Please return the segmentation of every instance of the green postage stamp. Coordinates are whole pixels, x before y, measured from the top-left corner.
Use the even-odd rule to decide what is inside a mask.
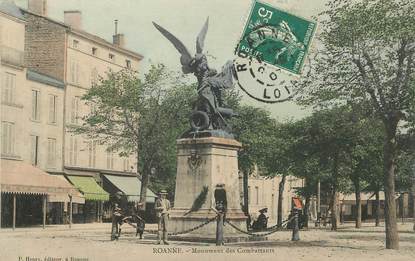
[[[301,73],[302,67],[317,26],[316,22],[302,18],[261,2],[255,1],[253,5],[236,52],[244,54],[297,75]]]

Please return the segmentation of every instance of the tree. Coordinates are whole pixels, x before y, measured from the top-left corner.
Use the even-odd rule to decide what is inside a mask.
[[[378,200],[380,188],[379,185],[383,179],[377,174],[381,173],[378,167],[382,165],[382,160],[381,156],[382,150],[383,133],[382,128],[383,128],[382,123],[374,118],[368,117],[361,115],[357,112],[351,112],[354,118],[353,123],[353,132],[349,134],[352,135],[350,150],[349,154],[351,163],[350,178],[353,184],[354,190],[356,197],[356,215],[355,219],[357,228],[361,227],[362,210],[361,201],[361,192],[365,189],[367,192],[369,187],[374,188]],[[378,210],[377,212],[377,222],[379,222]],[[381,208],[380,207],[379,201],[378,202],[377,209]],[[371,193],[374,190],[369,190]]]
[[[293,148],[293,145],[296,138],[292,133],[295,127],[295,123],[291,122],[287,122],[282,124],[278,124],[274,121],[269,123],[274,126],[270,126],[274,131],[270,132],[264,139],[267,145],[265,151],[263,151],[262,156],[259,160],[261,166],[263,166],[264,171],[263,175],[272,177],[280,175],[281,179],[279,183],[278,190],[277,217],[277,226],[282,227],[283,218],[282,214],[283,210],[282,208],[284,196],[284,190],[287,176],[290,174],[291,167],[293,166],[295,160]]]
[[[322,31],[319,37],[322,45],[317,58],[312,63],[306,78],[294,84],[301,90],[300,99],[307,102],[322,105],[348,102],[352,104],[364,103],[374,111],[377,117],[384,124],[383,161],[385,200],[386,249],[399,249],[399,241],[397,228],[395,195],[395,172],[397,156],[397,139],[398,125],[414,108],[414,73],[413,75],[415,44],[415,18],[413,14],[415,7],[415,2],[411,0],[379,0],[367,1],[333,0],[328,5],[329,10],[322,14]]]
[[[242,148],[238,154],[238,167],[243,175],[243,190],[244,200],[243,209],[246,215],[248,215],[248,180],[249,176],[253,171],[256,165],[260,164],[262,156],[265,154],[269,147],[268,139],[274,130],[273,120],[270,116],[269,111],[263,109],[245,105],[240,105],[236,109],[238,116],[232,119],[231,126],[232,124],[232,130],[235,136],[235,139],[242,143]]]
[[[171,129],[175,129],[177,122],[171,113],[177,113],[162,105],[168,93],[167,87],[180,85],[177,78],[172,76],[163,65],[153,65],[143,80],[139,79],[137,73],[130,70],[124,70],[117,72],[109,71],[105,77],[100,79],[99,83],[90,88],[83,98],[92,109],[90,113],[84,117],[82,126],[72,126],[75,133],[83,134],[108,146],[108,150],[118,151],[121,156],[135,155],[137,159],[137,170],[141,177],[141,188],[140,203],[146,203],[146,194],[150,176],[163,170],[160,166],[168,164],[170,150],[166,149],[172,134]]]

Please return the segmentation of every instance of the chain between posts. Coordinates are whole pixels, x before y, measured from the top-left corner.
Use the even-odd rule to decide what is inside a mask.
[[[185,230],[177,232],[172,233],[168,233],[169,236],[179,235],[182,234],[186,234],[194,231],[201,228],[206,225],[210,223],[215,220],[216,220],[217,217],[215,216],[214,218],[208,219],[204,222],[192,228]],[[156,230],[145,230],[145,232],[152,234],[156,234],[159,232]]]
[[[275,229],[265,233],[254,233],[247,231],[245,231],[241,229],[227,220],[224,221],[233,227],[233,228],[239,232],[256,237],[265,236],[272,234],[283,229],[283,227],[279,228],[279,227]],[[292,221],[295,217],[293,215],[293,217],[283,222],[282,224],[285,224]],[[272,229],[278,226],[276,225],[273,226],[267,229],[268,230]]]
[[[232,223],[228,220],[225,220],[226,224],[227,223],[239,232],[249,235],[258,237],[261,236],[266,236],[274,233],[283,229],[285,227],[276,227],[279,225],[277,224],[267,229],[271,231],[264,233],[254,233],[246,231],[243,230],[238,227]],[[189,233],[201,228],[206,225],[217,219],[216,215],[214,218],[208,219],[204,222],[192,228],[185,230],[177,232],[172,233],[168,233],[169,236],[171,236]],[[282,226],[285,226],[287,223],[292,221],[295,217],[293,215],[293,217],[282,222]],[[159,232],[156,230],[146,230],[144,231],[150,234],[156,234]],[[129,223],[131,225],[135,227],[134,225]]]

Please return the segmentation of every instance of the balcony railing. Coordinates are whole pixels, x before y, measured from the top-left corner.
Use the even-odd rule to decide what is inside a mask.
[[[0,46],[0,58],[2,63],[9,64],[16,66],[20,66],[20,67],[24,66],[24,52],[20,50],[15,49],[10,47],[4,46]]]

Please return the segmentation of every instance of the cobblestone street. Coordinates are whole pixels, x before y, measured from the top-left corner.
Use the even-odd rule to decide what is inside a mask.
[[[169,246],[160,246],[155,244],[155,236],[146,234],[143,240],[136,239],[134,229],[127,225],[123,225],[123,233],[119,241],[109,241],[110,223],[96,224],[75,224],[70,231],[67,226],[50,226],[45,229],[39,228],[20,228],[13,231],[9,229],[2,229],[0,236],[0,260],[5,261],[23,260],[28,261],[57,261],[61,260],[76,261],[137,260],[148,260],[147,258],[154,260],[180,260],[194,258],[201,260],[224,260],[230,257],[236,257],[240,260],[251,260],[255,258],[259,260],[353,260],[402,261],[415,260],[415,233],[411,231],[413,223],[399,224],[401,246],[399,251],[385,250],[384,245],[384,227],[375,227],[371,224],[366,224],[359,230],[355,229],[352,223],[342,225],[337,232],[332,232],[328,228],[312,229],[300,232],[301,242],[291,242],[291,231],[278,232],[270,236],[266,242],[230,243],[222,247],[217,247],[213,244],[171,241]],[[156,228],[154,224],[150,224],[145,228],[151,230]]]

